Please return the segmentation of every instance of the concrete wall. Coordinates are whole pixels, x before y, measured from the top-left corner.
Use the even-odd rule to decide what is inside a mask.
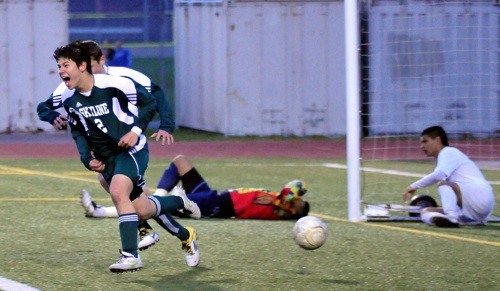
[[[377,1],[377,5],[369,8],[367,13],[370,43],[369,50],[369,74],[367,78],[369,90],[370,134],[375,135],[418,133],[426,127],[438,124],[444,126],[448,132],[467,133],[478,137],[487,136],[500,130],[500,100],[498,92],[499,84],[499,56],[498,52],[499,30],[498,4],[493,2],[449,3],[441,5],[433,5],[423,2],[416,1],[403,5],[389,1]]]
[[[343,2],[336,1],[276,2],[244,1],[177,1],[174,10],[176,77],[176,115],[178,125],[223,133],[227,135],[295,135],[299,136],[318,135],[345,135],[345,55]]]
[[[59,46],[67,43],[68,30],[67,23],[67,2],[59,0],[32,1],[28,0],[5,0],[0,2],[0,81],[0,132],[31,131],[42,129],[50,130],[51,126],[38,120],[36,109],[37,104],[48,97],[60,82],[57,72],[57,66],[52,56],[54,49]]]

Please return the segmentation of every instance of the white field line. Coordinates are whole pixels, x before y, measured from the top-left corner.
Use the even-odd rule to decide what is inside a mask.
[[[423,174],[394,170],[382,169],[367,167],[360,167],[361,171],[376,173],[392,175],[410,177],[422,178],[423,177],[427,174]],[[347,169],[347,165],[343,164],[331,163],[324,163],[323,166],[329,168],[343,169]],[[492,185],[500,185],[500,181],[487,181]]]
[[[24,284],[8,279],[0,276],[0,290],[9,291],[38,291],[39,289],[34,288]]]

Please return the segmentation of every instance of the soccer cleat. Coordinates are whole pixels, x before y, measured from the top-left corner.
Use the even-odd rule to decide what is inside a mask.
[[[432,218],[432,222],[438,227],[455,228],[459,227],[459,224],[457,219],[449,215],[442,214],[440,213],[436,213],[439,215],[437,215]]]
[[[188,198],[183,188],[179,186],[177,186],[172,189],[171,194],[171,195],[180,197],[183,201],[184,206],[183,209],[183,213],[189,215],[189,217],[197,219],[201,219],[201,213],[200,209],[196,203],[188,199]]]
[[[459,224],[457,219],[449,215],[447,215],[437,212],[429,212],[423,215],[427,217],[428,217],[426,224],[433,226],[440,227],[454,228],[459,227]]]
[[[132,272],[137,271],[142,268],[142,262],[139,256],[137,258],[135,257],[131,254],[120,250],[120,258],[117,263],[115,263],[109,266],[110,271],[114,273]]]
[[[84,189],[82,190],[81,199],[81,204],[85,211],[85,216],[90,217],[92,217],[94,212],[96,208],[101,207],[93,201],[88,190]]]
[[[186,228],[189,232],[190,236],[187,240],[182,242],[182,249],[185,250],[185,254],[187,265],[191,267],[195,267],[199,264],[200,260],[200,257],[198,248],[196,243],[197,235],[196,231],[191,227],[186,227]]]
[[[143,227],[144,228],[140,228],[139,233],[140,240],[138,244],[138,249],[141,251],[145,250],[154,245],[160,240],[159,235],[155,232],[149,233],[149,230]]]

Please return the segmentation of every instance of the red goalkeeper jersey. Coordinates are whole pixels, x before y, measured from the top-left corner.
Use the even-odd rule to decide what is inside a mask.
[[[235,215],[237,219],[256,219],[279,220],[284,218],[275,213],[275,206],[273,202],[278,196],[278,194],[265,189],[249,188],[239,188],[237,189],[227,189],[230,195],[233,203]]]

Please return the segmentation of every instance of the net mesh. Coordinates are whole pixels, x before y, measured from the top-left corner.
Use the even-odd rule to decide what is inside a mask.
[[[361,143],[362,188],[362,201],[366,203],[401,203],[401,193],[412,182],[434,169],[434,160],[426,157],[419,149],[419,133],[429,126],[440,125],[447,131],[451,145],[460,149],[481,167],[487,179],[491,181],[497,194],[500,186],[500,133],[499,68],[499,13],[497,1],[362,1],[360,7],[361,35],[360,39],[362,74],[362,125],[363,137]],[[431,195],[439,201],[434,187],[421,192]]]

